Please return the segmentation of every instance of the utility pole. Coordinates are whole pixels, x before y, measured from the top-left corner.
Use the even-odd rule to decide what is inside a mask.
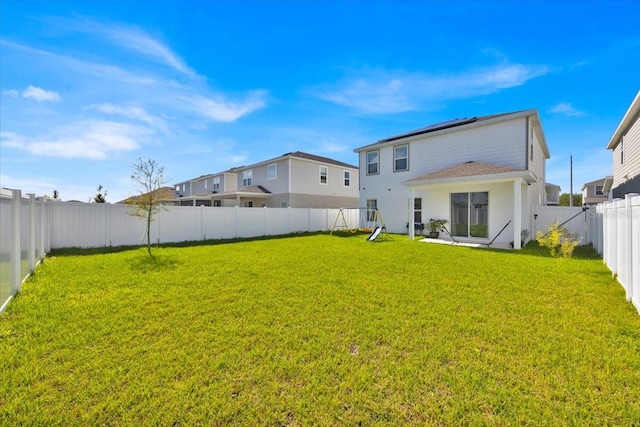
[[[573,176],[572,159],[572,155],[570,155],[570,201],[569,199],[570,205],[568,206],[572,207],[573,205]]]

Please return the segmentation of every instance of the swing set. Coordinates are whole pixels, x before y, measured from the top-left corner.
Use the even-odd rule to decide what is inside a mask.
[[[364,208],[340,208],[332,227],[330,235],[335,231],[341,231],[351,233],[361,232],[374,233],[378,236],[380,232],[386,229],[382,216],[377,208],[362,207]]]

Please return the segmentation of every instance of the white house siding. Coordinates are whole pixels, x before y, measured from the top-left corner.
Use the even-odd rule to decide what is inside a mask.
[[[511,221],[507,227],[497,238],[493,244],[506,247],[513,239],[513,215],[514,211],[513,200],[513,181],[504,181],[502,182],[474,182],[429,186],[415,192],[415,198],[422,197],[422,214],[423,222],[427,222],[431,218],[437,218],[451,220],[451,194],[466,192],[489,192],[488,221],[488,238],[471,238],[455,237],[459,241],[467,241],[487,244]],[[527,187],[523,182],[521,189],[522,193],[522,209],[521,220],[522,228],[531,230],[529,208],[525,198]],[[397,223],[403,219],[398,210],[388,212],[380,208],[387,227],[391,225],[395,228]],[[403,226],[390,232],[406,232],[406,219]],[[446,233],[441,233],[440,238],[450,240]],[[450,231],[450,223],[446,226]]]
[[[624,146],[624,163],[621,163],[621,146],[619,143],[613,151],[613,180],[612,189],[622,184],[628,179],[640,175],[640,117],[636,116],[633,123],[623,136]]]
[[[533,159],[531,159],[531,155],[529,147],[527,142],[526,154],[528,161],[529,170],[534,174],[536,181],[531,184],[528,189],[528,199],[529,205],[545,205],[546,201],[545,184],[546,180],[545,161],[545,155],[542,149],[540,141],[539,128],[530,123],[529,133],[533,130]],[[523,200],[528,200],[524,196],[523,192]],[[525,223],[523,221],[523,228]]]
[[[367,206],[367,200],[376,199],[378,208],[383,216],[388,230],[395,233],[406,232],[406,225],[409,221],[409,189],[401,183],[412,178],[470,161],[475,161],[525,170],[526,166],[527,120],[525,116],[508,121],[485,124],[467,129],[457,129],[452,132],[421,135],[383,144],[375,144],[359,152],[360,170],[364,172],[360,180],[360,206]],[[409,172],[393,172],[393,147],[409,143]],[[366,175],[366,153],[376,149],[380,151],[379,175]],[[423,207],[429,204],[439,204],[427,198],[423,198]],[[545,161],[541,150],[533,155]],[[544,181],[542,181],[540,194],[544,195]],[[428,220],[430,216],[423,214],[423,220]],[[514,211],[511,204],[510,212]],[[449,206],[448,199],[445,206]]]
[[[291,193],[296,194],[311,194],[319,196],[352,197],[358,199],[358,171],[355,169],[349,169],[345,167],[331,164],[302,160],[291,158]],[[320,184],[320,166],[324,166],[328,168],[327,184]],[[350,170],[351,174],[351,185],[345,188],[343,175],[344,170]],[[296,206],[299,207],[308,207],[306,206]]]

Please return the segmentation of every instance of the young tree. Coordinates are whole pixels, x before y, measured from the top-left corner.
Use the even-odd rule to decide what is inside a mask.
[[[570,197],[569,193],[562,193],[564,194],[560,195],[559,201],[559,205],[562,206],[570,206]],[[576,207],[581,207],[582,205],[582,194],[577,193],[573,193],[573,206]]]
[[[105,189],[104,194],[102,194],[102,191],[104,187],[100,184],[97,188],[97,193],[92,199],[94,203],[106,203],[106,197],[108,193]]]
[[[149,255],[152,256],[151,249],[150,233],[151,225],[156,214],[160,211],[164,209],[163,201],[172,198],[172,194],[163,186],[169,181],[164,173],[164,167],[152,159],[143,160],[139,157],[133,167],[133,172],[131,179],[137,195],[129,199],[127,203],[131,204],[131,209],[130,214],[146,221],[146,227],[147,247]]]

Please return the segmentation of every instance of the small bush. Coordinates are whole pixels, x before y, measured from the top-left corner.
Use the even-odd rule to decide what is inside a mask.
[[[576,233],[571,233],[565,228],[560,226],[559,222],[556,222],[547,228],[547,232],[543,233],[539,231],[537,234],[537,240],[540,246],[543,246],[548,248],[552,257],[556,258],[561,257],[570,259],[575,248],[579,243],[579,238]]]

